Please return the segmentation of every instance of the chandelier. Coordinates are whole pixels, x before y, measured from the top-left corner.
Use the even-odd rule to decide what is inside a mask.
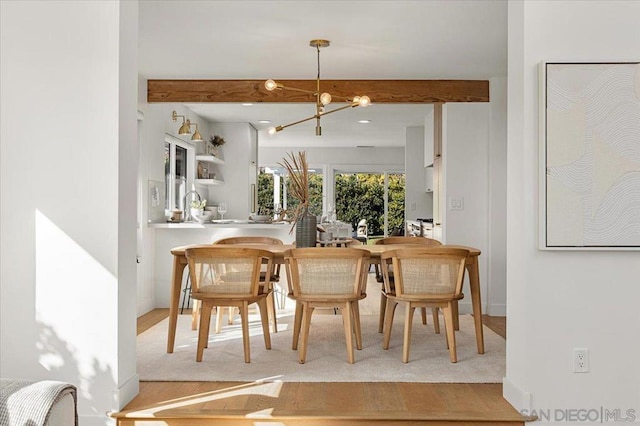
[[[371,103],[369,96],[355,96],[352,98],[341,98],[348,103],[341,107],[332,110],[326,111],[325,107],[332,102],[332,95],[326,92],[321,93],[320,88],[320,48],[328,47],[331,43],[327,40],[320,39],[310,40],[309,45],[317,49],[317,67],[316,90],[312,91],[303,89],[287,87],[270,79],[265,82],[265,88],[269,91],[287,89],[308,93],[315,96],[316,110],[315,114],[309,117],[284,125],[269,128],[269,134],[274,134],[288,127],[293,126],[316,118],[316,125],[315,132],[317,136],[321,136],[321,128],[320,121],[321,117],[333,113],[346,109],[360,106],[365,107]]]

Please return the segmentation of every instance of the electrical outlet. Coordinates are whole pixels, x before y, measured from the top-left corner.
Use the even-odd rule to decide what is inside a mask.
[[[450,210],[464,210],[464,198],[460,197],[462,198],[450,198],[449,207]]]
[[[589,372],[589,352],[587,348],[573,348],[573,371],[576,373],[584,373]]]

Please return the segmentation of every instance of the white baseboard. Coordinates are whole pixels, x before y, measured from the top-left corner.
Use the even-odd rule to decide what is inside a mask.
[[[101,416],[97,415],[79,415],[78,417],[79,425],[86,426],[112,426],[116,425],[116,420],[106,415]]]
[[[490,304],[487,308],[486,314],[492,316],[506,316],[506,304]]]
[[[114,402],[113,410],[118,411],[128,404],[134,397],[138,395],[139,391],[139,375],[135,374],[119,388],[113,391],[113,404]]]
[[[118,389],[113,390],[112,412],[120,411],[123,408],[139,393],[139,375],[135,374]],[[104,415],[92,414],[94,415],[85,415],[79,414],[79,424],[83,426],[112,426],[116,425],[116,420],[110,417],[109,413],[105,413]]]
[[[488,315],[495,316],[506,316],[506,304],[493,304],[495,305],[483,306],[483,313]],[[470,301],[468,302],[459,302],[459,314],[472,314],[473,312],[472,306]]]
[[[471,314],[473,311],[472,306],[470,302],[459,302],[458,305],[459,313],[462,314]]]
[[[505,376],[503,379],[503,396],[515,409],[524,414],[531,412],[531,396],[529,392],[523,391],[514,384]]]
[[[153,300],[154,299],[145,299],[141,301],[138,301],[136,310],[137,316],[138,317],[139,317],[155,309],[155,304]]]

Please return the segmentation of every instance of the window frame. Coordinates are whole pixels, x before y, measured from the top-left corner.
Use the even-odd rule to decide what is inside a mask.
[[[185,208],[182,205],[182,199],[179,194],[176,194],[175,186],[176,176],[176,146],[186,150],[186,173],[185,192],[195,189],[196,155],[196,149],[195,145],[169,134],[165,134],[164,142],[165,146],[169,145],[169,178],[165,173],[165,215],[170,216],[172,211],[175,207],[166,208],[168,199],[170,205],[176,205],[184,212]]]

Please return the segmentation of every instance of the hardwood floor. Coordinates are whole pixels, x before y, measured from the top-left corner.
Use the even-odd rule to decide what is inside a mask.
[[[247,424],[312,425],[368,425],[372,424],[399,425],[417,425],[421,424],[438,425],[521,425],[527,420],[518,414],[501,396],[502,388],[501,384],[435,384],[413,383],[301,383],[280,382],[256,383],[216,382],[142,382],[139,395],[117,417],[120,425],[148,425],[137,420],[151,417],[156,421],[162,420],[166,424],[177,426],[201,424],[223,424],[243,425]]]
[[[113,415],[121,426],[150,425],[190,426],[195,425],[348,425],[361,426],[374,424],[395,425],[454,425],[459,426],[482,425],[521,425],[534,419],[522,416],[502,397],[502,384],[380,383],[361,382],[335,383],[257,382],[253,383],[229,382],[141,382],[139,395],[127,405],[123,411]],[[168,309],[156,309],[138,318],[138,335],[168,316]],[[486,326],[504,338],[506,337],[506,318],[486,316],[482,319]]]

